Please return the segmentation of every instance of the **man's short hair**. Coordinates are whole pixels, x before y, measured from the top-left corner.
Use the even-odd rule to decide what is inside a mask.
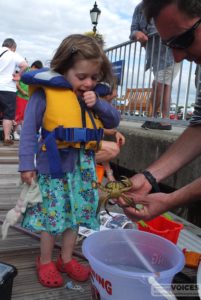
[[[190,17],[201,17],[201,0],[143,0],[143,7],[145,15],[148,21],[150,21],[152,17],[153,19],[157,18],[161,10],[167,6],[171,4],[175,4],[178,8],[180,10]]]
[[[10,38],[6,38],[8,39],[5,39],[2,45],[2,47],[6,47],[10,49],[13,48],[15,48],[16,50],[17,45],[15,41],[13,40],[15,39]]]

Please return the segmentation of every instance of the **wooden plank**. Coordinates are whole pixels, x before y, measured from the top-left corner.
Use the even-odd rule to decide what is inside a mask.
[[[73,299],[87,300],[91,299],[90,285],[90,281],[83,283],[79,283],[84,289],[84,294],[77,291],[68,290],[64,287],[53,289],[45,288],[38,282],[35,265],[35,258],[40,252],[40,243],[39,239],[34,238],[10,227],[8,233],[8,237],[5,241],[0,240],[0,260],[6,263],[9,263],[17,267],[18,271],[18,275],[14,278],[12,300],[42,300],[46,299],[55,300],[59,299],[64,300],[75,300]],[[0,146],[0,155],[7,157],[11,157],[9,163],[2,166],[0,166],[0,189],[0,218],[4,217],[8,210],[14,207],[20,192],[20,188],[16,184],[17,165],[11,165],[12,157],[17,156],[17,147],[13,148],[6,147],[2,149]],[[179,241],[179,245],[181,248],[187,246],[188,249],[193,250],[197,249],[197,250],[201,251],[201,230],[192,224],[184,221],[185,229],[181,233]],[[183,271],[191,276],[195,276],[195,272],[186,268]],[[112,206],[112,210],[116,212],[122,212],[122,210],[116,206]],[[54,260],[58,256],[60,250],[55,248],[54,251]],[[75,250],[80,252],[82,243],[81,242],[76,245]],[[64,282],[73,281],[64,274],[63,274]],[[4,179],[7,175],[11,177],[8,183],[6,184]],[[78,257],[79,262],[86,263],[86,261]],[[174,216],[179,222],[180,219]],[[56,242],[60,243],[60,239]]]
[[[14,257],[11,255],[6,257],[6,262],[16,266],[18,270],[18,274],[13,282],[13,287],[12,300],[18,299],[22,300],[23,299],[29,300],[48,299],[59,299],[63,300],[64,299],[68,300],[77,299],[86,300],[84,299],[90,300],[90,286],[89,281],[85,283],[79,283],[85,291],[82,294],[78,291],[67,290],[65,287],[55,289],[51,289],[43,287],[38,281],[36,273],[35,263],[34,259],[39,253],[39,249],[38,249],[27,252],[22,252]],[[64,282],[71,281],[64,273],[63,276]],[[59,255],[59,251],[54,250],[54,260]]]
[[[39,255],[40,251],[40,240],[33,239],[33,238],[11,228],[9,230],[8,238],[4,241],[0,240],[0,261],[14,265],[18,270],[18,275],[14,279],[13,283],[13,287],[12,300],[19,299],[24,299],[28,300],[41,299],[81,299],[81,300],[90,299],[90,282],[88,281],[80,284],[84,290],[83,294],[77,291],[68,290],[64,287],[59,288],[55,289],[51,289],[43,287],[38,281],[36,273],[35,262],[35,258]],[[58,256],[60,251],[59,249],[54,249],[53,257],[55,261]],[[63,273],[64,282],[73,281],[64,274]],[[81,262],[86,264],[86,261],[81,259],[77,258]],[[81,244],[80,244],[75,247],[80,250]],[[22,286],[24,287],[22,290]]]

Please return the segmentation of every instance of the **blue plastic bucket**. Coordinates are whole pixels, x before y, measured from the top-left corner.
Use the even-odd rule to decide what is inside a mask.
[[[82,248],[84,255],[87,258],[92,269],[91,275],[92,291],[92,299],[111,300],[133,300],[166,299],[154,286],[150,284],[150,277],[154,277],[159,284],[167,290],[170,289],[172,280],[175,274],[182,270],[184,266],[184,256],[177,246],[168,240],[154,234],[131,229],[122,230],[120,229],[115,229],[111,230],[107,230],[94,233],[84,240]],[[138,249],[140,256],[133,249]],[[143,260],[144,259],[148,264],[148,268]]]

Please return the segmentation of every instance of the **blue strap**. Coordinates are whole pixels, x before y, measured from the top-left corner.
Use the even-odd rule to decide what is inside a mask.
[[[45,139],[51,134],[53,134],[54,138],[62,141],[78,143],[76,142],[82,142],[86,143],[91,141],[95,141],[99,142],[102,139],[103,135],[103,129],[101,128],[97,129],[83,128],[64,128],[63,126],[59,126],[52,132],[48,131],[43,128],[42,131],[42,135],[43,139]],[[46,140],[45,143],[46,145]]]
[[[103,135],[103,130],[102,128],[98,129],[80,128],[65,128],[62,126],[58,126],[55,130],[51,132],[46,130],[43,127],[41,133],[43,140],[44,138],[44,143],[46,147],[48,158],[51,177],[52,178],[62,178],[64,174],[63,174],[60,154],[55,140],[59,140],[69,142],[81,142],[85,143],[91,141],[99,141],[102,139]]]
[[[61,160],[55,137],[54,132],[50,132],[46,137],[44,143],[46,146],[47,153],[48,157],[49,165],[50,170],[51,178],[55,179],[56,178],[62,178],[64,174],[63,175]]]

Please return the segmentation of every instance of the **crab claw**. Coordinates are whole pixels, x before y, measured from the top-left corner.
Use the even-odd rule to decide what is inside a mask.
[[[132,187],[132,183],[130,179],[129,178],[125,176],[121,176],[122,180],[121,181],[122,183],[129,187],[129,186]]]

